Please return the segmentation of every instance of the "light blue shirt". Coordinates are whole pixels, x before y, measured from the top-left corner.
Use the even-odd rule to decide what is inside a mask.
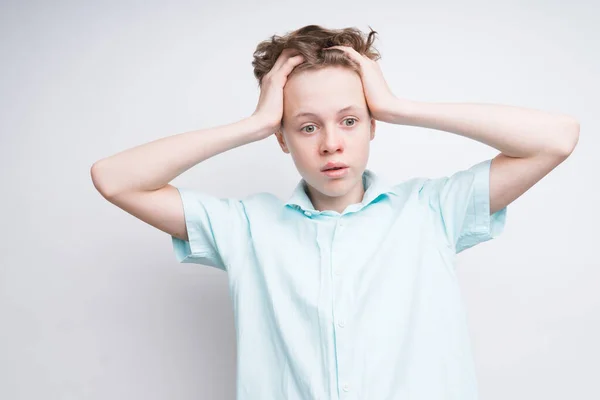
[[[363,400],[475,400],[478,394],[473,354],[455,268],[456,254],[477,244],[495,238],[504,230],[507,207],[490,216],[489,179],[491,160],[485,160],[449,177],[412,179],[390,186],[368,168],[363,175],[365,193],[362,202],[350,205],[342,212],[315,210],[305,191],[305,182],[302,178],[286,203],[271,193],[258,193],[242,199],[220,198],[195,190],[179,188],[183,204],[189,242],[171,236],[178,262],[203,264],[226,270],[234,312],[237,343],[237,400],[356,399]]]

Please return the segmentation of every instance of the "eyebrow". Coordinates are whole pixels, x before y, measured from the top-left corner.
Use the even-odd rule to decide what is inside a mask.
[[[337,113],[338,114],[351,110],[360,110],[360,107],[356,105],[349,105],[339,110]],[[309,112],[301,112],[294,115],[293,118],[298,118],[304,116],[313,116],[317,117],[319,115]]]

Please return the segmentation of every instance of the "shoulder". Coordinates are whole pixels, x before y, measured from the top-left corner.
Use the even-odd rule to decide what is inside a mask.
[[[274,210],[278,208],[283,206],[282,200],[274,194],[269,192],[258,192],[256,193],[250,194],[240,199],[240,201],[244,206],[248,207],[252,207],[258,209],[269,209]]]
[[[414,197],[420,200],[428,195],[434,185],[435,180],[436,178],[432,178],[420,176],[410,178],[398,183],[394,184],[392,187],[393,192],[399,197],[403,199]]]

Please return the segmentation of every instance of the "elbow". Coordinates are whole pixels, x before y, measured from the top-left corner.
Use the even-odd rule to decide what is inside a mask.
[[[569,157],[577,145],[579,140],[580,130],[580,124],[577,120],[572,117],[565,118],[565,124],[561,127],[559,136],[559,140],[556,141],[555,152],[564,157]]]
[[[569,125],[567,129],[566,138],[565,151],[567,156],[571,154],[574,150],[577,145],[579,140],[580,130],[580,124],[578,120],[571,118]]]
[[[108,189],[106,187],[105,181],[102,176],[102,165],[100,161],[98,161],[91,166],[90,170],[90,174],[92,182],[96,190],[105,198],[109,198],[110,196]]]

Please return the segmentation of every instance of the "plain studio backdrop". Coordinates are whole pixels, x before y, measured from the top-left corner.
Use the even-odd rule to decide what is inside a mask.
[[[581,122],[580,140],[572,156],[509,206],[506,229],[500,237],[460,254],[457,267],[474,349],[481,398],[487,400],[524,399],[599,399],[600,320],[599,197],[599,32],[597,22],[600,6],[591,1],[473,2],[374,1],[370,2],[263,1],[260,6],[239,0],[212,2],[2,2],[0,13],[0,172],[2,177],[0,263],[0,399],[233,399],[235,395],[235,329],[225,272],[207,266],[177,263],[169,236],[108,203],[95,189],[90,178],[90,165],[102,158],[161,137],[231,123],[251,115],[260,95],[251,68],[252,53],[259,41],[314,23],[330,28],[356,27],[376,30],[382,71],[395,96],[421,101],[507,104],[570,114]],[[367,166],[393,184],[417,176],[436,177],[453,173],[499,153],[487,145],[447,132],[379,122]],[[171,184],[200,189],[217,196],[239,197],[267,190],[286,200],[300,178],[289,155],[282,152],[273,136],[213,157],[178,176]]]

